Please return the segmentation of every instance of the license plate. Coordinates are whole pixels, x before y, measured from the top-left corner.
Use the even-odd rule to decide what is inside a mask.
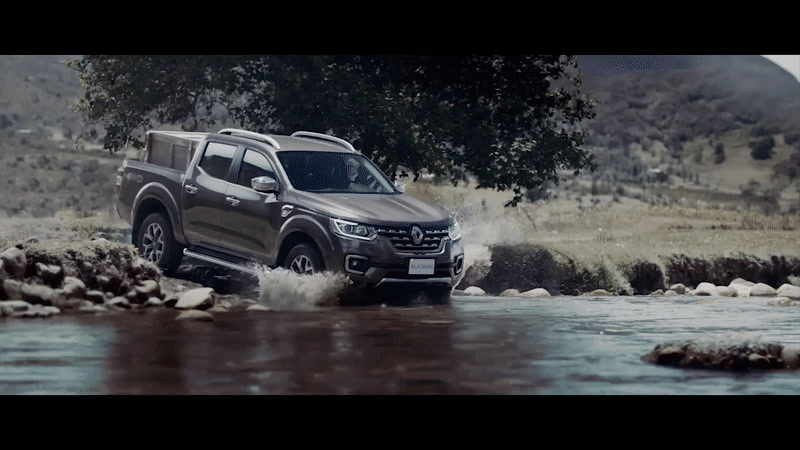
[[[435,259],[411,259],[409,264],[409,268],[408,273],[411,275],[433,275],[435,268]]]

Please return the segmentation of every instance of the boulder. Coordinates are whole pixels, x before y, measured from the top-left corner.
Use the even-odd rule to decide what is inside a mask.
[[[213,321],[214,319],[213,315],[207,311],[203,311],[195,309],[190,309],[182,312],[176,317],[176,320],[186,320],[209,321]]]
[[[734,290],[735,290],[737,294],[736,297],[749,297],[752,289],[752,287],[745,284],[732,284],[728,286]]]
[[[37,262],[36,265],[36,274],[49,286],[54,288],[60,286],[64,277],[62,266],[45,264]]]
[[[777,290],[770,286],[764,283],[757,283],[752,286],[750,293],[750,297],[773,297],[777,295]]]
[[[476,286],[470,286],[465,289],[464,290],[464,294],[467,295],[485,295],[486,293],[484,290]]]
[[[11,247],[0,253],[0,258],[3,262],[3,269],[9,278],[20,280],[24,278],[27,262],[26,257],[23,251],[16,247]]]
[[[715,295],[719,296],[730,297],[737,297],[738,293],[733,287],[727,286],[716,286],[715,289]]]
[[[651,296],[662,296],[664,295],[664,291],[661,289],[659,289],[650,293]]]
[[[119,296],[117,296],[107,300],[103,303],[107,306],[112,306],[121,307],[126,309],[130,309],[131,305],[127,298]]]
[[[793,306],[795,305],[795,301],[786,297],[776,297],[767,302],[768,305],[773,306]]]
[[[151,297],[145,302],[144,302],[143,306],[148,307],[159,307],[164,305],[164,304],[160,298],[156,297]]]
[[[96,304],[100,304],[104,303],[105,299],[105,295],[102,291],[96,290],[89,290],[84,295],[86,299]]]
[[[85,304],[77,309],[77,312],[86,314],[90,314],[105,313],[109,311],[105,306],[97,304],[90,304],[92,305]]]
[[[224,313],[229,312],[229,309],[219,305],[216,305],[204,311],[211,313]]]
[[[695,289],[689,292],[689,295],[698,296],[711,296],[716,295],[716,286],[711,283],[705,282],[701,282]]]
[[[666,290],[663,295],[666,296],[675,296],[682,295],[677,292],[677,291],[670,289]]]
[[[795,300],[800,300],[800,287],[790,284],[786,283],[782,285],[777,289],[777,295],[780,296],[789,298]]]
[[[21,291],[22,300],[32,304],[47,305],[52,305],[52,298],[54,295],[54,290],[48,286],[35,284],[22,284]]]
[[[3,285],[3,289],[5,293],[6,298],[10,300],[19,300],[23,298],[21,292],[22,282],[9,278],[2,281]]]
[[[520,293],[520,296],[528,298],[532,298],[551,297],[550,292],[543,288],[535,288],[530,290]]]
[[[518,296],[520,293],[520,291],[516,289],[510,288],[509,288],[500,293],[500,296],[504,297],[509,296]]]
[[[161,297],[160,287],[157,281],[153,280],[144,280],[134,287],[137,294],[137,297],[142,299],[141,304],[147,299],[151,297]]]
[[[729,286],[736,284],[752,287],[756,284],[755,283],[741,278],[736,278],[729,283]]]
[[[684,295],[685,294],[687,290],[685,285],[681,283],[675,283],[677,284],[672,284],[669,288],[669,290],[671,290],[675,292],[680,295]]]
[[[17,312],[25,311],[29,309],[33,306],[29,303],[21,300],[8,300],[6,301],[0,301],[0,309],[6,312],[7,316]]]
[[[268,312],[273,311],[273,309],[260,304],[253,304],[255,305],[251,305],[246,308],[246,311],[257,311]]]
[[[588,292],[583,293],[582,295],[587,296],[611,296],[615,294],[613,294],[604,289],[595,289],[595,290]]]
[[[85,283],[81,280],[74,277],[68,276],[63,278],[63,284],[62,288],[65,296],[69,299],[70,298],[84,298],[86,291],[86,287]]]
[[[213,297],[214,289],[205,287],[203,288],[198,288],[189,290],[183,293],[175,304],[175,309],[201,309],[199,310],[207,309],[214,306],[214,299]]]

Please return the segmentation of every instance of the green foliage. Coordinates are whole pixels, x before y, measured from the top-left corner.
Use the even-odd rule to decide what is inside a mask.
[[[104,146],[113,151],[130,144],[141,145],[144,131],[162,124],[180,124],[185,130],[213,130],[220,117],[215,111],[224,110],[227,120],[240,127],[268,133],[289,133],[300,129],[329,133],[348,139],[366,155],[374,159],[393,179],[401,166],[410,169],[416,177],[422,169],[447,178],[454,186],[469,172],[478,178],[478,187],[513,191],[514,196],[506,205],[516,205],[524,197],[523,191],[541,186],[545,181],[559,182],[558,170],[595,170],[594,156],[582,147],[585,137],[583,122],[594,117],[593,103],[579,91],[581,80],[574,58],[563,56],[286,56],[114,56],[90,55],[67,63],[78,73],[85,91],[78,109],[93,128],[101,124],[106,130]]]

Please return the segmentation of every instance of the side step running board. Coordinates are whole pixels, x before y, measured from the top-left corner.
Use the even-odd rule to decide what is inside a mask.
[[[184,256],[188,256],[200,260],[232,269],[256,275],[257,273],[254,269],[243,266],[235,263],[211,256],[195,252],[188,249],[184,249],[183,252]]]

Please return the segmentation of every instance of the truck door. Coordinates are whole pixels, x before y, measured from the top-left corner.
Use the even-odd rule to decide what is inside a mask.
[[[203,154],[199,160],[196,167],[191,167],[186,175],[181,193],[184,233],[190,244],[205,246],[211,248],[218,248],[220,234],[230,206],[226,199],[226,190],[229,182],[232,163],[238,146],[210,141],[203,150]]]
[[[229,184],[225,196],[227,201],[225,218],[220,240],[225,247],[268,264],[272,264],[276,235],[280,225],[280,208],[283,203],[278,200],[280,194],[257,192],[251,188],[251,178],[268,176],[280,182],[268,157],[260,151],[246,148],[235,175],[234,183]]]

